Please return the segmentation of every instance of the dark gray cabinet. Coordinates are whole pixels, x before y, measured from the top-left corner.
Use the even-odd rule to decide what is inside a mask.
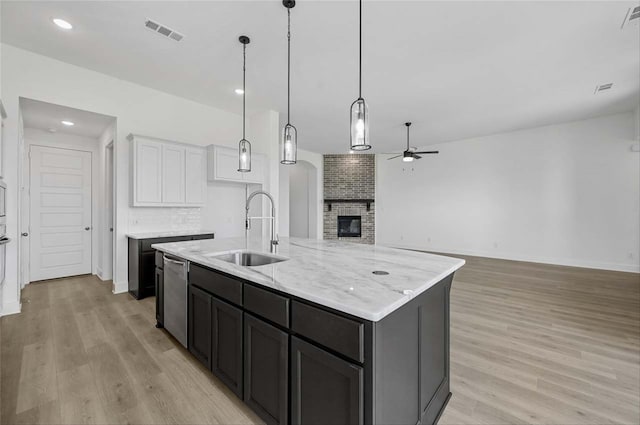
[[[350,424],[362,424],[364,411],[363,405],[364,399],[363,370],[361,366],[346,361],[296,337],[291,337],[291,424],[343,425]]]
[[[137,299],[141,299],[146,297],[155,295],[156,280],[155,277],[155,252],[151,247],[152,244],[161,243],[186,241],[204,239],[214,239],[214,234],[212,233],[194,235],[141,239],[128,238],[128,291]]]
[[[449,360],[449,297],[453,273],[378,322],[368,321],[192,263],[189,272],[189,350],[262,418],[268,425],[309,424],[423,424],[436,424],[450,397]]]
[[[243,353],[242,347],[243,343],[243,311],[215,297],[211,297],[211,369],[214,375],[221,379],[238,397],[242,398],[243,392],[243,367],[242,365]]]
[[[245,312],[244,327],[244,401],[269,425],[286,425],[288,421],[288,364],[289,334]]]
[[[211,369],[212,339],[212,296],[194,286],[189,286],[188,293],[188,349],[199,361],[209,369]]]
[[[160,328],[163,327],[164,319],[164,273],[162,268],[156,266],[155,271],[155,277],[156,309],[156,327]]]

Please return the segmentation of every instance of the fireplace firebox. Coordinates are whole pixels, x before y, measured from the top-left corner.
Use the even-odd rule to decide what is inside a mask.
[[[337,216],[338,224],[338,237],[361,237],[361,216]]]

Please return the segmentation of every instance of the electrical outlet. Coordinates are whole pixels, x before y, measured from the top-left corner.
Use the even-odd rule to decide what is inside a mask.
[[[633,259],[634,257],[633,253],[629,252],[631,253],[628,253],[628,257],[629,259]]]
[[[498,242],[494,241],[493,246],[496,250],[498,247]]]
[[[431,239],[429,236],[427,239],[428,244],[429,243],[431,243]]]
[[[400,239],[401,241],[405,238],[404,237],[403,235],[400,235]]]

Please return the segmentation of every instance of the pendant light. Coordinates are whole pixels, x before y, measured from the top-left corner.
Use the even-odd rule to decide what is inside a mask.
[[[292,8],[295,7],[295,0],[283,0],[284,7],[287,8],[288,23],[287,42],[288,55],[287,62],[287,78],[287,123],[284,127],[282,133],[282,157],[281,164],[290,165],[296,164],[297,160],[297,129],[290,122],[290,58],[291,54],[290,43],[291,39],[290,20],[290,13]]]
[[[245,117],[246,113],[245,109],[246,87],[245,88],[246,80],[246,47],[250,42],[249,37],[243,35],[238,38],[243,47],[243,95],[242,132],[242,138],[239,143],[239,165],[238,172],[251,172],[251,144],[245,137]]]
[[[350,123],[351,132],[350,145],[350,150],[358,151],[372,149],[369,140],[369,122],[368,107],[362,95],[362,0],[359,3],[359,97],[351,104]]]

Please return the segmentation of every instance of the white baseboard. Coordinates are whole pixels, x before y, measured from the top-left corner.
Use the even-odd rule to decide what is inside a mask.
[[[21,303],[17,301],[15,301],[2,305],[0,311],[0,317],[20,313],[21,311]]]
[[[453,255],[464,255],[518,261],[584,268],[626,272],[636,273],[640,273],[640,264],[624,264],[588,261],[576,259],[550,258],[513,254],[509,254],[502,252],[489,252],[458,249],[418,246],[407,244],[402,245],[398,244],[381,244],[379,245],[405,249],[434,252]]]
[[[115,294],[125,293],[128,292],[128,283],[126,282],[115,282],[114,280],[113,285],[112,293]]]

